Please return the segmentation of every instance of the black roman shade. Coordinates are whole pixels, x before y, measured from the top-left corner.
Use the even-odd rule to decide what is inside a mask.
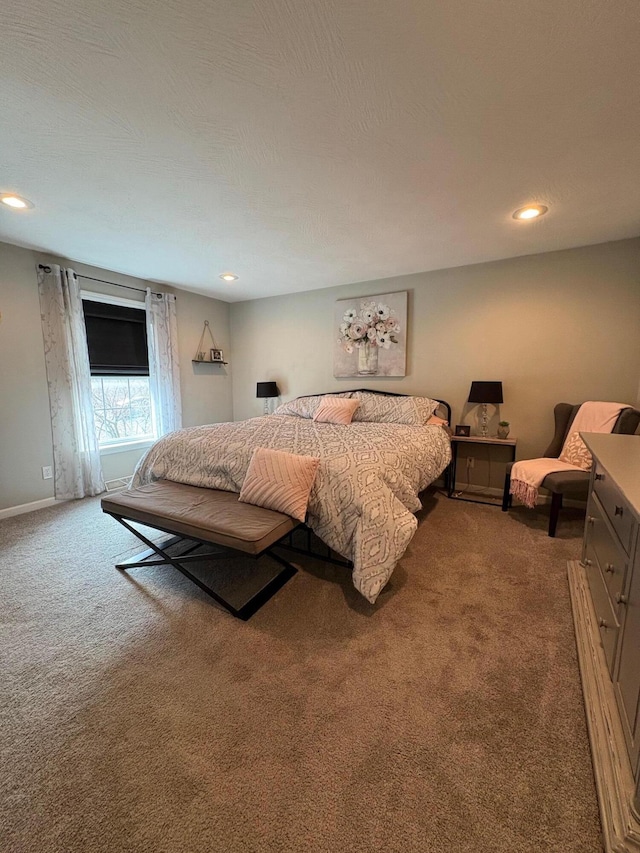
[[[119,375],[144,376],[149,375],[145,309],[130,308],[86,299],[83,302],[91,375]]]

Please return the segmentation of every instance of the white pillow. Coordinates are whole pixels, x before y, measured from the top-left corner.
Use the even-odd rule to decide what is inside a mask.
[[[360,405],[354,414],[353,421],[399,424],[418,426],[424,425],[438,408],[439,402],[430,398],[415,396],[390,396],[377,394],[370,392],[354,392],[353,397],[360,400]]]

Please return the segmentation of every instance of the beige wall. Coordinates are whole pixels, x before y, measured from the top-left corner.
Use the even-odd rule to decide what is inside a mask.
[[[464,421],[475,427],[476,408],[466,405],[471,380],[502,380],[505,402],[500,408],[501,417],[511,422],[512,435],[518,437],[518,457],[535,456],[543,452],[553,432],[552,408],[556,402],[601,399],[636,403],[640,357],[640,238],[576,249],[234,304],[231,310],[232,339],[240,343],[234,353],[234,416],[236,420],[259,414],[262,406],[255,398],[255,381],[276,380],[284,398],[324,391],[360,387],[424,394],[448,400],[453,407],[453,423]],[[332,374],[333,309],[336,298],[409,290],[409,338],[405,379],[335,379]],[[497,416],[490,425],[495,434]]]
[[[208,320],[217,347],[223,349],[226,361],[231,361],[230,320],[230,307],[227,303],[185,291],[175,290],[177,297],[177,309],[183,416],[184,427],[232,420],[232,397],[231,364],[223,365],[192,364],[203,328],[204,320]],[[207,352],[211,347],[210,343],[205,348]]]
[[[53,494],[53,482],[42,480],[41,467],[52,464],[52,446],[36,272],[37,263],[53,262],[71,266],[79,273],[145,289],[147,282],[102,269],[98,269],[51,255],[0,243],[0,445],[0,510],[50,498]],[[191,364],[205,320],[209,320],[217,345],[230,355],[229,304],[181,290],[174,290],[177,296],[177,314],[184,426],[232,420],[232,400],[230,367],[210,367]],[[108,480],[130,475],[141,454],[140,450],[103,455],[104,476]],[[144,294],[81,279],[81,288],[142,301]],[[173,290],[167,287],[152,286],[156,289]]]
[[[53,495],[52,481],[42,481],[41,466],[52,465],[52,448],[49,410],[35,265],[33,253],[0,242],[0,310],[2,317],[0,324],[0,509],[49,498]]]

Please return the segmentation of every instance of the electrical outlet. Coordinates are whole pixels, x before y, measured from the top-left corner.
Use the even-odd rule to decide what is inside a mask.
[[[43,466],[42,469],[42,476],[43,480],[51,479],[53,477],[52,466]]]
[[[468,455],[467,460],[467,468],[474,468],[475,462],[475,458]]]

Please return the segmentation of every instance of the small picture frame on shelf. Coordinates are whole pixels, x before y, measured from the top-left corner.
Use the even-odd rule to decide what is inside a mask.
[[[468,425],[459,424],[455,426],[455,436],[470,437],[470,426]]]
[[[223,362],[224,360],[223,351],[220,349],[211,348],[210,353],[210,357],[212,362]]]

